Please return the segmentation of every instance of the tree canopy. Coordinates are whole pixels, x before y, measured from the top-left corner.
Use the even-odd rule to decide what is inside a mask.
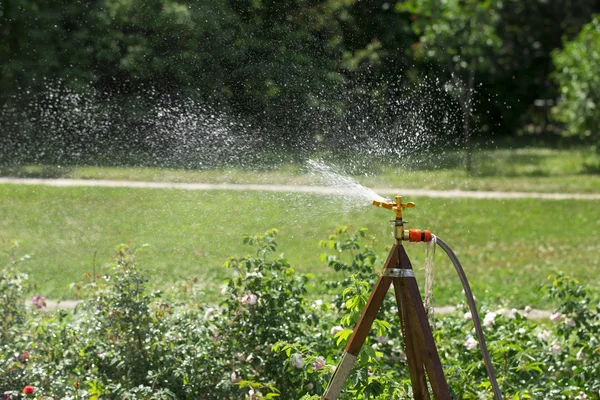
[[[566,122],[568,132],[589,135],[590,125],[574,124],[574,118],[582,119],[581,108],[567,79],[579,57],[569,58],[584,37],[598,33],[597,23],[589,23],[592,13],[600,11],[597,1],[446,0],[362,1],[354,0],[211,0],[87,0],[4,0],[0,12],[0,104],[5,110],[24,105],[40,93],[47,97],[48,87],[57,85],[73,92],[93,92],[96,97],[111,99],[116,108],[138,115],[153,97],[174,103],[192,99],[258,128],[260,139],[277,147],[298,150],[315,150],[320,144],[353,144],[358,136],[372,136],[372,131],[389,132],[390,137],[414,134],[414,130],[397,128],[406,118],[408,104],[424,104],[423,92],[430,91],[430,109],[446,108],[446,116],[430,123],[455,125],[441,134],[458,136],[461,131],[467,146],[473,135],[514,135],[519,133],[557,130]],[[550,117],[551,107],[561,95],[564,101],[558,126]],[[0,136],[5,141],[10,129],[4,124]],[[586,40],[585,44],[599,50],[597,41]]]

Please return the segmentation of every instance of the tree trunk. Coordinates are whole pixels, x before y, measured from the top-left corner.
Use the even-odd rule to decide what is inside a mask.
[[[474,85],[475,75],[475,57],[472,56],[469,69],[466,89],[463,85],[462,90],[467,92],[461,96],[462,101],[463,123],[463,132],[465,148],[465,167],[468,175],[472,173],[472,145],[471,120],[472,113],[471,112],[471,103]]]
[[[447,61],[450,72],[453,79],[454,86],[458,91],[458,99],[462,114],[462,121],[463,135],[465,150],[465,168],[468,174],[471,174],[472,170],[472,151],[471,128],[471,103],[475,77],[475,57],[472,57],[470,61],[470,65],[466,82],[460,77],[451,61]]]
[[[465,166],[467,174],[471,174],[472,170],[472,146],[470,126],[470,120],[471,114],[469,108],[469,103],[463,105],[463,130],[465,150]]]

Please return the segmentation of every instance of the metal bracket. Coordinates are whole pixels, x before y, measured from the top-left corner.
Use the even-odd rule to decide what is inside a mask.
[[[414,270],[410,269],[396,268],[387,268],[382,271],[381,276],[398,277],[415,277],[415,275]]]

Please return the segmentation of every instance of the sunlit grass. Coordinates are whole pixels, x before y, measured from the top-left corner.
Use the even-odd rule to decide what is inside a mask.
[[[55,298],[70,297],[68,285],[94,269],[101,273],[115,246],[128,241],[137,246],[147,243],[151,246],[140,256],[141,264],[153,271],[153,285],[164,286],[196,274],[205,282],[208,299],[216,301],[222,279],[230,273],[221,266],[229,255],[245,255],[252,251],[239,240],[243,234],[259,233],[273,227],[280,229],[279,249],[297,270],[316,274],[312,295],[323,293],[322,280],[335,278],[335,274],[319,260],[318,242],[338,225],[347,224],[367,228],[377,241],[380,255],[386,255],[384,247],[392,242],[389,212],[366,205],[355,207],[344,198],[301,194],[221,191],[203,192],[172,190],[109,188],[60,188],[36,186],[0,185],[0,238],[20,240],[17,256],[31,255],[20,267],[30,273],[37,287],[36,293]],[[463,263],[478,298],[484,301],[506,299],[510,305],[542,305],[537,288],[549,273],[561,270],[585,281],[586,285],[599,289],[599,282],[590,278],[600,273],[600,243],[593,239],[600,237],[600,209],[594,201],[491,200],[411,198],[418,205],[406,215],[411,227],[431,229],[453,247]],[[461,298],[461,289],[452,267],[438,251],[435,292],[438,304],[453,304]],[[408,250],[418,274],[423,273],[424,246],[409,244]]]

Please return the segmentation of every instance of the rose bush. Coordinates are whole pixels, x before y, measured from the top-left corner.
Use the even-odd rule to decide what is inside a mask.
[[[336,282],[328,282],[329,294],[326,301],[309,297],[306,286],[311,276],[297,273],[284,258],[272,256],[277,252],[276,230],[243,239],[256,250],[253,256],[232,257],[224,264],[233,272],[223,288],[221,304],[205,304],[198,279],[192,277],[167,293],[150,289],[147,273],[136,262],[136,250],[124,245],[117,247],[114,259],[103,275],[88,276],[73,288],[82,301],[74,311],[48,311],[41,307],[44,298],[38,294],[26,308],[27,277],[19,272],[19,261],[12,252],[9,265],[0,274],[0,339],[0,392],[6,399],[33,398],[90,399],[108,398],[199,399],[257,399],[278,397],[284,399],[319,399],[363,308],[383,262],[365,230],[354,231],[342,226],[319,244],[328,252],[322,259],[340,275]],[[502,391],[507,398],[579,399],[598,398],[600,391],[600,317],[587,291],[573,278],[558,274],[541,291],[555,301],[556,311],[546,321],[536,322],[527,318],[528,311],[505,310],[483,303],[484,329]],[[342,399],[400,399],[412,395],[394,297],[388,296],[346,385]],[[468,309],[461,304],[455,313],[435,319],[434,334],[448,381],[458,399],[491,398],[491,391]]]

